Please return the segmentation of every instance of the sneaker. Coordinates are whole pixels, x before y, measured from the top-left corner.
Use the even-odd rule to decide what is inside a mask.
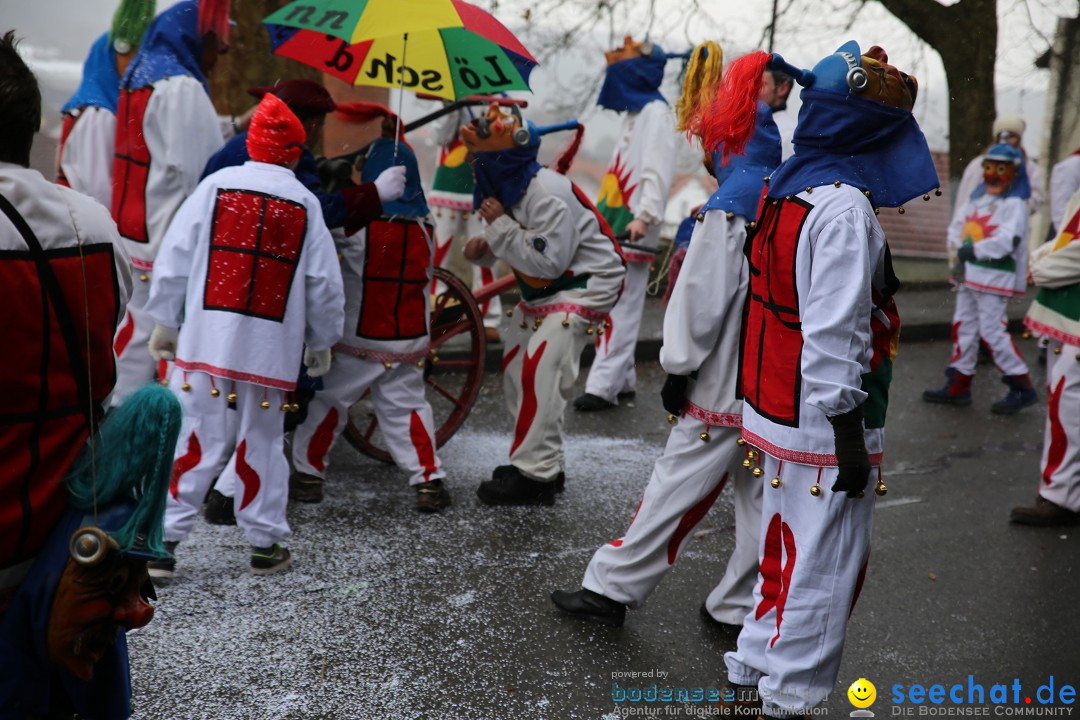
[[[513,465],[502,465],[496,467],[492,474],[492,479],[498,479],[508,474],[512,476],[515,472]],[[565,489],[565,472],[560,472],[556,477],[554,481],[555,489],[555,493],[562,493]]]
[[[423,513],[436,513],[452,504],[451,496],[441,479],[436,479],[414,486],[416,497],[416,509]]]
[[[252,545],[251,562],[251,571],[253,575],[262,576],[275,574],[288,568],[292,562],[292,557],[288,548],[276,543],[272,546],[267,548],[259,548]]]
[[[176,564],[175,555],[175,551],[178,545],[178,541],[164,541],[164,547],[169,555],[167,558],[149,561],[147,563],[147,572],[150,577],[159,580],[168,580],[174,577]]]
[[[510,469],[488,481],[482,482],[477,491],[478,496],[483,503],[491,505],[553,505],[555,500],[555,482],[534,480],[526,477],[511,465]]]
[[[206,522],[213,525],[221,525],[236,526],[236,521],[234,507],[234,499],[224,495],[216,489],[211,489],[207,496],[204,512]]]
[[[574,592],[555,590],[550,597],[554,604],[563,612],[578,618],[620,628],[624,622],[627,606],[598,593],[583,588]]]
[[[1071,511],[1038,495],[1035,504],[1030,506],[1021,506],[1013,508],[1010,515],[1010,521],[1017,524],[1044,526],[1074,525],[1080,522],[1080,512]]]
[[[296,471],[291,474],[289,480],[289,499],[299,502],[310,503],[320,503],[323,499],[323,479],[313,475]]]
[[[585,393],[573,400],[573,405],[576,410],[583,412],[592,412],[612,409],[617,407],[617,404],[608,401],[598,396],[589,393]]]

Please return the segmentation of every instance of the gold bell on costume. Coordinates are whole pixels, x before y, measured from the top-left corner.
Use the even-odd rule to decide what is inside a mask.
[[[770,482],[771,487],[778,490],[782,485],[782,480],[778,477],[774,477]]]
[[[755,478],[759,478],[763,476],[764,472],[761,467],[755,467],[752,471],[752,473]]]
[[[704,442],[708,442],[710,438],[710,436],[708,432],[704,432],[700,433],[699,438]]]
[[[875,488],[875,492],[878,496],[882,496],[886,494],[888,490],[887,487],[883,482],[879,480]]]
[[[221,394],[219,389],[217,388],[212,388],[210,393],[212,397],[217,397]]]
[[[820,497],[823,492],[819,484],[814,484],[810,489],[810,494],[815,497]]]

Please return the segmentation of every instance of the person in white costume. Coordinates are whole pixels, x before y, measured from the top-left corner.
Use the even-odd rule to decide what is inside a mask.
[[[430,294],[434,254],[434,238],[414,153],[404,140],[385,136],[374,141],[366,152],[362,175],[364,181],[387,175],[392,167],[404,170],[403,188],[393,200],[383,201],[383,217],[340,246],[345,287],[345,334],[334,347],[335,365],[322,379],[322,387],[309,403],[307,420],[296,428],[292,444],[293,473],[290,479],[290,498],[304,501],[320,501],[331,448],[345,430],[349,409],[369,390],[382,437],[395,463],[407,473],[415,493],[418,512],[435,513],[451,505],[451,496],[444,482],[445,472],[437,455],[433,412],[425,396],[424,370],[430,343]]]
[[[247,142],[252,161],[209,175],[179,209],[162,243],[146,310],[156,324],[148,344],[154,359],[175,361],[169,384],[184,405],[184,418],[173,467],[173,480],[166,510],[165,537],[170,554],[186,538],[211,483],[222,473],[235,485],[235,518],[252,547],[251,568],[255,575],[271,574],[290,566],[292,554],[281,543],[290,531],[285,517],[289,470],[283,451],[283,413],[296,383],[301,356],[313,378],[326,373],[330,366],[332,345],[341,337],[344,318],[344,293],[333,240],[324,222],[319,201],[292,173],[306,136],[302,124],[279,98],[267,93],[253,116]],[[172,577],[175,556],[151,567],[155,577]]]
[[[154,0],[123,0],[114,15],[112,28],[95,41],[84,64],[80,86],[60,110],[64,117],[57,152],[57,182],[90,196],[107,208],[111,207],[112,175],[116,128],[116,114],[121,76],[137,48],[150,21],[154,16]]]
[[[156,367],[146,348],[153,323],[145,311],[156,254],[174,213],[195,188],[208,159],[224,142],[223,125],[210,100],[206,74],[210,72],[225,42],[228,24],[228,2],[183,0],[158,15],[149,25],[141,47],[122,78],[118,106],[111,211],[131,256],[134,276],[138,278],[125,318],[115,338],[118,379],[113,401],[115,405],[155,376]]]
[[[974,377],[980,340],[987,345],[1008,389],[1006,396],[992,405],[992,413],[1012,414],[1037,401],[1037,394],[1031,382],[1026,364],[1007,330],[1006,304],[1009,298],[1023,296],[1027,286],[1028,220],[1025,203],[1030,191],[1021,151],[1009,144],[1000,144],[992,147],[983,158],[984,180],[949,225],[948,238],[950,250],[957,258],[954,275],[960,277],[952,328],[954,348],[946,371],[947,381],[945,387],[923,391],[924,400],[938,404],[966,405],[971,403],[970,385]]]
[[[627,35],[622,48],[604,52],[608,65],[597,103],[602,107],[624,114],[612,161],[601,187],[597,208],[617,236],[626,235],[629,246],[622,249],[627,265],[625,288],[609,319],[596,335],[596,354],[586,382],[585,393],[574,400],[574,407],[581,412],[615,408],[621,395],[626,399],[635,393],[636,381],[634,352],[638,337],[650,266],[659,243],[663,217],[674,174],[680,136],[676,132],[674,114],[659,90],[667,57],[662,49],[650,42],[636,43]]]
[[[1066,217],[1066,208],[1072,197],[1080,187],[1080,148],[1054,165],[1051,171],[1050,182],[1050,201],[1052,232],[1055,239],[1061,232],[1063,223]]]
[[[41,96],[37,80],[18,53],[14,30],[0,36],[0,278],[0,291],[5,309],[4,335],[11,348],[0,365],[5,404],[0,430],[0,502],[6,521],[0,524],[0,608],[7,607],[16,586],[22,581],[69,504],[65,476],[105,410],[115,379],[111,341],[131,291],[130,261],[107,210],[87,196],[51,181],[30,167],[31,146],[41,124]]]
[[[914,79],[893,67],[880,46],[863,53],[855,42],[847,42],[808,71],[786,65],[779,56],[756,52],[733,63],[707,122],[718,127],[710,136],[723,143],[723,155],[739,152],[747,138],[747,83],[759,83],[764,66],[781,68],[804,86],[793,155],[773,172],[746,246],[750,278],[741,340],[740,389],[744,400],[742,437],[750,448],[747,458],[764,485],[758,572],[752,611],[745,617],[735,651],[725,654],[729,687],[724,703],[747,706],[737,711],[774,717],[799,717],[826,700],[837,677],[847,625],[868,562],[875,494],[864,492],[872,475],[879,494],[886,490],[880,480],[888,390],[899,331],[899,316],[892,296],[898,287],[874,207],[894,207],[934,189],[939,184],[926,141],[911,112],[918,87]]]
[[[1026,202],[1029,215],[1033,215],[1039,211],[1044,201],[1042,186],[1042,171],[1037,162],[1031,158],[1022,144],[1022,137],[1026,128],[1026,122],[1018,115],[1004,114],[996,117],[992,126],[993,144],[1008,144],[1019,149],[1023,156],[1025,169],[1028,177],[1031,193]],[[962,213],[965,204],[982,181],[982,155],[972,159],[965,168],[954,197],[953,220]]]
[[[522,299],[503,319],[503,384],[507,407],[516,422],[509,456],[510,464],[497,467],[478,489],[478,496],[486,505],[553,505],[556,492],[565,481],[562,429],[565,408],[578,373],[581,352],[603,324],[622,289],[625,265],[609,227],[589,200],[566,177],[537,163],[541,132],[521,119],[519,111],[504,116],[498,105],[492,104],[484,117],[461,129],[462,138],[471,153],[476,180],[478,211],[487,224],[483,236],[468,241],[464,256],[474,262],[491,263],[497,258],[505,261],[515,274]],[[569,167],[564,157],[556,166]]]
[[[626,609],[641,606],[676,560],[686,538],[707,513],[730,480],[734,489],[736,543],[723,578],[702,607],[702,616],[730,632],[737,631],[753,603],[752,591],[757,577],[762,491],[761,481],[740,465],[746,456],[739,440],[742,402],[737,393],[739,341],[748,274],[743,252],[747,225],[755,216],[764,181],[781,160],[780,136],[765,98],[772,90],[763,86],[758,107],[757,126],[744,155],[735,156],[721,171],[722,184],[698,213],[684,265],[674,286],[664,318],[660,363],[669,374],[661,395],[674,426],[625,535],[597,549],[584,574],[581,591],[554,591],[551,599],[564,613],[612,625],[622,625]],[[718,155],[710,162],[714,168],[722,168]]]
[[[1047,381],[1048,403],[1044,445],[1040,466],[1041,476],[1034,505],[1013,507],[1010,516],[1012,523],[1043,526],[1073,525],[1080,521],[1080,241],[1080,190],[1073,194],[1064,213],[1063,226],[1055,241],[1043,245],[1033,254],[1030,272],[1033,282],[1041,288],[1025,319],[1027,327],[1047,339],[1052,349],[1047,355]]]

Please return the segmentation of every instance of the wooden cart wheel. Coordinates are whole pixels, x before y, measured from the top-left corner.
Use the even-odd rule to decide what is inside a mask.
[[[431,299],[431,344],[424,371],[427,399],[432,408],[436,430],[436,447],[442,447],[462,425],[470,412],[483,381],[486,347],[483,317],[470,289],[453,273],[442,268],[434,268],[434,292]],[[344,436],[357,450],[388,464],[393,461],[378,426],[369,392],[350,408]]]

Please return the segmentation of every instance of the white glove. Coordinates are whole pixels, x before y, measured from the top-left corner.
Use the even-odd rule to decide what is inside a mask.
[[[171,361],[175,360],[178,336],[178,329],[160,324],[156,324],[150,336],[148,343],[150,354],[156,362],[163,360]]]
[[[303,362],[307,370],[307,375],[312,378],[323,376],[329,371],[331,363],[331,350],[328,348],[324,350],[313,350],[309,348],[305,348],[304,353]]]
[[[406,181],[406,168],[403,166],[394,166],[383,171],[374,181],[380,201],[384,203],[399,199],[404,193]]]

